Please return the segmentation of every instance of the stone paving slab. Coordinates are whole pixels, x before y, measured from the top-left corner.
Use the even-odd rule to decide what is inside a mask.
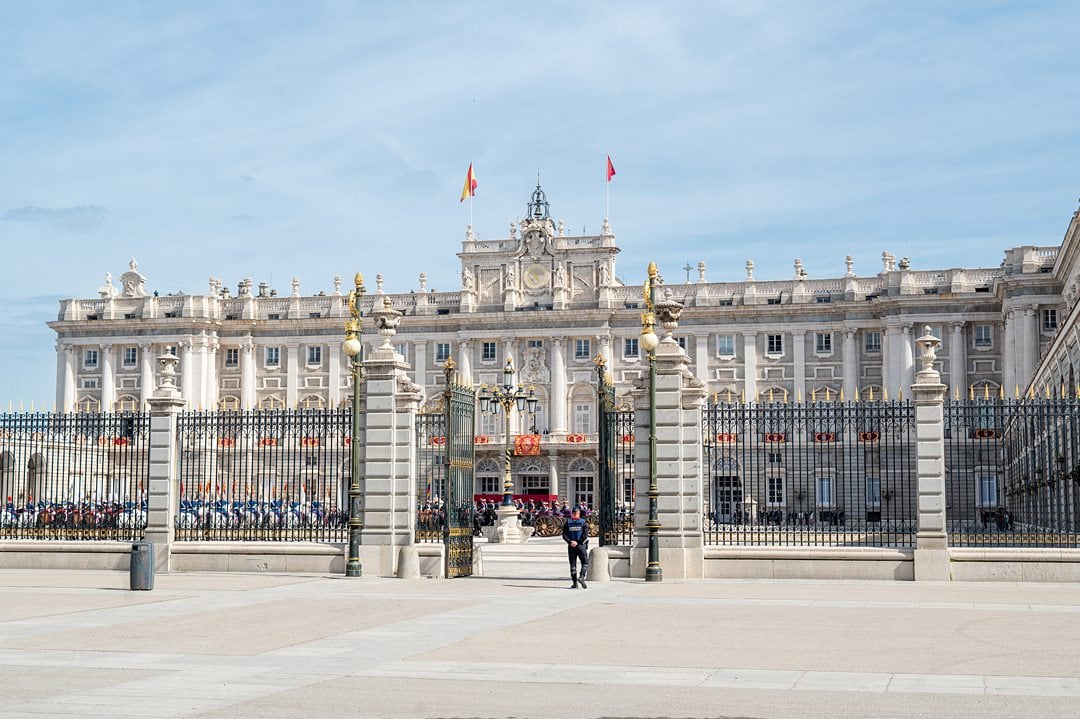
[[[384,717],[748,717],[1080,716],[1079,594],[1066,586],[930,585],[847,582],[608,582],[575,591],[535,576],[535,565],[506,562],[506,579],[416,580],[277,575],[167,575],[152,593],[120,593],[126,573],[0,572],[0,676],[6,693],[0,716],[64,716],[217,717],[338,715]],[[10,607],[50,605],[52,613],[23,616]]]

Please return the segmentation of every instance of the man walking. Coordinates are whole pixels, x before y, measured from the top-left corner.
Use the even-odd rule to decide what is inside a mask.
[[[586,580],[588,567],[588,542],[589,538],[587,525],[578,509],[574,509],[566,523],[563,529],[562,536],[568,547],[568,556],[573,589],[578,587],[579,583],[583,589],[587,588]],[[581,565],[581,571],[580,580],[577,570],[579,558]]]

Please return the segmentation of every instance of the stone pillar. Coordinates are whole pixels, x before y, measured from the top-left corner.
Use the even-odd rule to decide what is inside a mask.
[[[612,341],[610,335],[601,335],[596,337],[599,354],[604,357],[608,371],[612,373],[612,377],[615,377],[614,356],[612,349]]]
[[[1037,312],[1035,308],[1029,306],[1024,309],[1022,328],[1022,335],[1023,341],[1019,355],[1019,364],[1021,368],[1020,383],[1022,387],[1026,386],[1030,381],[1038,364],[1039,352],[1039,332]]]
[[[888,356],[889,367],[888,380],[885,387],[890,399],[898,399],[901,385],[901,355],[903,351],[900,328],[895,326],[887,326],[889,357]]]
[[[140,391],[141,409],[149,409],[149,400],[153,397],[155,389],[153,363],[154,363],[153,350],[153,344],[146,342],[138,344],[140,364]]]
[[[110,344],[101,344],[99,349],[100,353],[100,361],[102,373],[100,407],[102,412],[112,412],[115,401],[115,378],[113,362],[113,346]]]
[[[694,368],[695,374],[706,382],[706,391],[708,388],[710,379],[709,366],[710,335],[705,333],[694,334],[695,355]]]
[[[552,342],[552,350],[550,412],[550,431],[554,434],[565,434],[567,430],[567,383],[565,354],[566,350],[566,340],[562,337],[553,337]]]
[[[175,537],[174,523],[178,508],[178,469],[179,450],[177,442],[177,415],[186,404],[175,384],[176,356],[169,354],[158,359],[161,370],[159,382],[153,395],[148,401],[150,407],[149,468],[148,484],[146,540],[154,544],[155,571],[168,572],[171,567],[171,546]]]
[[[793,371],[794,392],[792,399],[797,401],[807,399],[806,367],[806,352],[805,348],[806,334],[804,330],[797,330],[792,333]],[[778,401],[783,398],[777,398]]]
[[[254,344],[248,339],[240,345],[241,377],[241,407],[246,410],[254,409],[256,405],[256,384],[254,360]]]
[[[965,324],[962,320],[952,324],[952,334],[948,348],[950,359],[950,382],[951,386],[949,394],[955,398],[963,399],[968,396],[967,379],[965,329]]]
[[[905,396],[910,396],[910,389],[914,381],[914,357],[912,341],[912,325],[902,325],[900,339],[900,392],[896,397]]]
[[[293,409],[297,407],[299,402],[298,393],[300,356],[299,355],[299,345],[294,343],[286,344],[286,393],[285,406],[289,409]]]
[[[414,381],[426,391],[428,383],[427,372],[428,374],[427,359],[427,342],[423,340],[414,342],[413,346],[415,362]]]
[[[459,340],[458,365],[458,373],[462,382],[471,384],[473,380],[472,359],[471,355],[472,351],[472,345],[471,341],[467,339]]]
[[[757,355],[756,332],[746,332],[743,334],[744,340],[744,398],[746,402],[752,402],[756,401],[758,391],[757,378]]]
[[[394,351],[391,341],[402,314],[390,306],[372,313],[383,341],[370,352],[363,364],[363,435],[362,448],[364,525],[360,560],[368,574],[390,575],[396,571],[399,548],[414,543],[416,506],[415,465],[415,417],[423,396],[422,389],[409,378],[409,365]]]
[[[892,344],[890,334],[887,326],[882,326],[881,331],[882,344],[881,355],[881,386],[885,393],[890,392],[890,375]],[[874,399],[882,399],[881,393]]]
[[[341,404],[342,368],[342,358],[343,354],[342,345],[332,343],[327,347],[328,355],[328,406],[332,408],[337,408]]]
[[[631,577],[644,577],[647,568],[650,470],[649,435],[654,432],[656,440],[656,482],[658,490],[659,558],[663,576],[672,579],[704,577],[701,416],[701,406],[706,398],[705,383],[690,372],[686,356],[672,336],[682,306],[671,300],[657,302],[656,315],[666,333],[656,349],[655,378],[655,427],[650,427],[648,376],[636,383],[631,395],[635,411],[635,534],[631,551]]]
[[[61,351],[64,363],[64,372],[61,405],[63,412],[71,412],[75,409],[77,397],[76,383],[76,365],[78,354],[77,348],[69,345],[64,345]]]
[[[1019,384],[1016,369],[1015,350],[1016,328],[1015,314],[1012,310],[1004,314],[1004,332],[1003,345],[1001,353],[1003,366],[1002,368],[1005,397],[1012,397]]]
[[[918,514],[918,526],[914,568],[916,581],[948,581],[951,577],[949,566],[948,539],[946,528],[946,506],[943,415],[943,405],[946,389],[933,365],[940,340],[932,336],[928,325],[918,340],[921,366],[911,390],[915,406],[917,452]]]
[[[859,373],[856,329],[849,328],[844,330],[843,335],[843,388],[846,401],[855,401],[859,382]]]
[[[192,342],[188,340],[180,342],[181,348],[181,360],[180,364],[181,378],[181,392],[182,398],[186,401],[189,408],[193,408],[195,404],[193,397],[194,377],[195,371],[192,346]]]

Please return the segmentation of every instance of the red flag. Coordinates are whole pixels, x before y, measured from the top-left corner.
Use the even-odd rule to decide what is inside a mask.
[[[472,163],[470,163],[464,185],[460,200],[461,203],[468,197],[474,197],[478,184],[473,169]]]
[[[616,173],[616,171],[611,160],[610,155],[607,155],[607,164],[606,169],[607,181],[610,182],[613,177]]]

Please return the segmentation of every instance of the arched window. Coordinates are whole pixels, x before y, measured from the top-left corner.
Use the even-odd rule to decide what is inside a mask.
[[[85,396],[78,400],[76,407],[78,412],[87,413],[96,413],[100,411],[100,404],[99,400],[93,397]]]
[[[482,494],[497,494],[501,493],[503,488],[502,465],[494,459],[490,458],[484,458],[479,460],[476,464],[474,472],[476,480],[477,493]]]
[[[274,395],[270,395],[263,398],[259,401],[259,409],[285,409],[285,402],[278,396]]]
[[[320,395],[307,395],[300,403],[301,408],[306,409],[321,409],[325,407],[325,401]]]
[[[27,485],[29,496],[39,499],[48,499],[45,495],[47,474],[46,461],[43,455],[39,453],[32,454],[27,463]]]
[[[13,453],[7,450],[0,452],[0,471],[12,471],[15,467],[15,459]]]
[[[577,473],[595,473],[596,469],[595,463],[591,460],[587,458],[580,457],[574,459],[570,464],[567,471],[572,474]]]
[[[550,480],[548,464],[543,458],[529,457],[520,461],[518,465],[518,473],[520,477],[521,494],[536,494],[547,495],[551,494]]]

